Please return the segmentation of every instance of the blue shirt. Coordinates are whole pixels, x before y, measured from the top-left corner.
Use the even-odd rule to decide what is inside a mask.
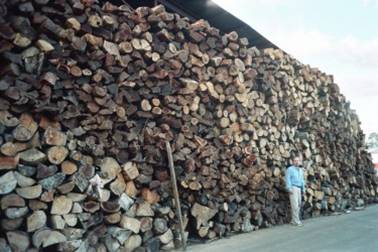
[[[285,175],[286,187],[289,190],[291,190],[293,186],[295,186],[301,188],[301,191],[304,192],[305,187],[303,171],[301,168],[295,166],[291,166],[289,167],[288,167]]]

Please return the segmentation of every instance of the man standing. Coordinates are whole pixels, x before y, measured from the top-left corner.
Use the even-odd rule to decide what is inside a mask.
[[[301,162],[301,159],[299,155],[295,155],[292,160],[292,164],[289,168],[288,166],[285,177],[286,185],[286,189],[288,190],[289,194],[291,209],[291,213],[292,217],[291,220],[291,224],[298,226],[302,226],[303,225],[299,218],[300,213],[302,194],[305,190],[304,175],[303,170],[300,166]]]

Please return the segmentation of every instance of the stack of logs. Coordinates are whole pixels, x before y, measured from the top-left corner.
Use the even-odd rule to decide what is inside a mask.
[[[164,141],[169,141],[172,146],[186,228],[189,236],[211,239],[233,232],[245,232],[289,221],[288,199],[284,187],[284,173],[292,150],[303,153],[307,179],[304,214],[309,217],[363,205],[376,200],[378,192],[370,155],[366,151],[358,119],[331,76],[302,64],[280,50],[269,49],[261,50],[249,46],[247,39],[238,37],[237,33],[222,34],[202,19],[192,23],[186,18],[166,11],[163,6],[131,8],[127,5],[116,6],[109,3],[99,6],[95,0],[0,0],[0,246],[0,251],[36,251],[49,248],[62,251],[154,251],[173,248],[180,238],[171,187]]]

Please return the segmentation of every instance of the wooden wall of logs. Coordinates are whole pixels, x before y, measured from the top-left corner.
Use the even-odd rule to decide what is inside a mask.
[[[287,222],[289,213],[287,194],[284,189],[283,176],[291,152],[297,150],[304,155],[308,185],[305,198],[304,215],[308,217],[374,202],[378,193],[370,156],[367,152],[357,116],[330,76],[301,63],[278,49],[258,50],[234,32],[223,34],[203,20],[191,22],[186,18],[166,11],[163,6],[132,8],[127,5],[116,6],[107,2],[101,6],[94,0],[0,0],[0,214],[0,251],[35,251],[52,248],[56,251],[154,251],[173,248],[180,238],[173,200],[164,141],[169,140],[172,146],[186,228],[190,236],[211,239],[234,232],[247,231]]]

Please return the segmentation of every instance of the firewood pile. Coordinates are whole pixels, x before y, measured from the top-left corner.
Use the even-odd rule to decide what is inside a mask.
[[[223,34],[203,20],[191,22],[186,18],[166,11],[163,5],[133,9],[127,5],[116,6],[108,2],[101,6],[94,0],[0,0],[0,251],[35,251],[51,249],[59,251],[155,251],[174,248],[181,240],[172,194],[165,142],[169,141],[172,147],[186,229],[190,237],[213,239],[232,232],[244,232],[287,222],[289,217],[288,197],[284,187],[284,175],[292,150],[303,153],[307,182],[304,209],[305,218],[363,205],[375,201],[378,192],[370,155],[366,151],[358,119],[331,76],[301,63],[280,50],[269,49],[258,50],[234,32]]]

